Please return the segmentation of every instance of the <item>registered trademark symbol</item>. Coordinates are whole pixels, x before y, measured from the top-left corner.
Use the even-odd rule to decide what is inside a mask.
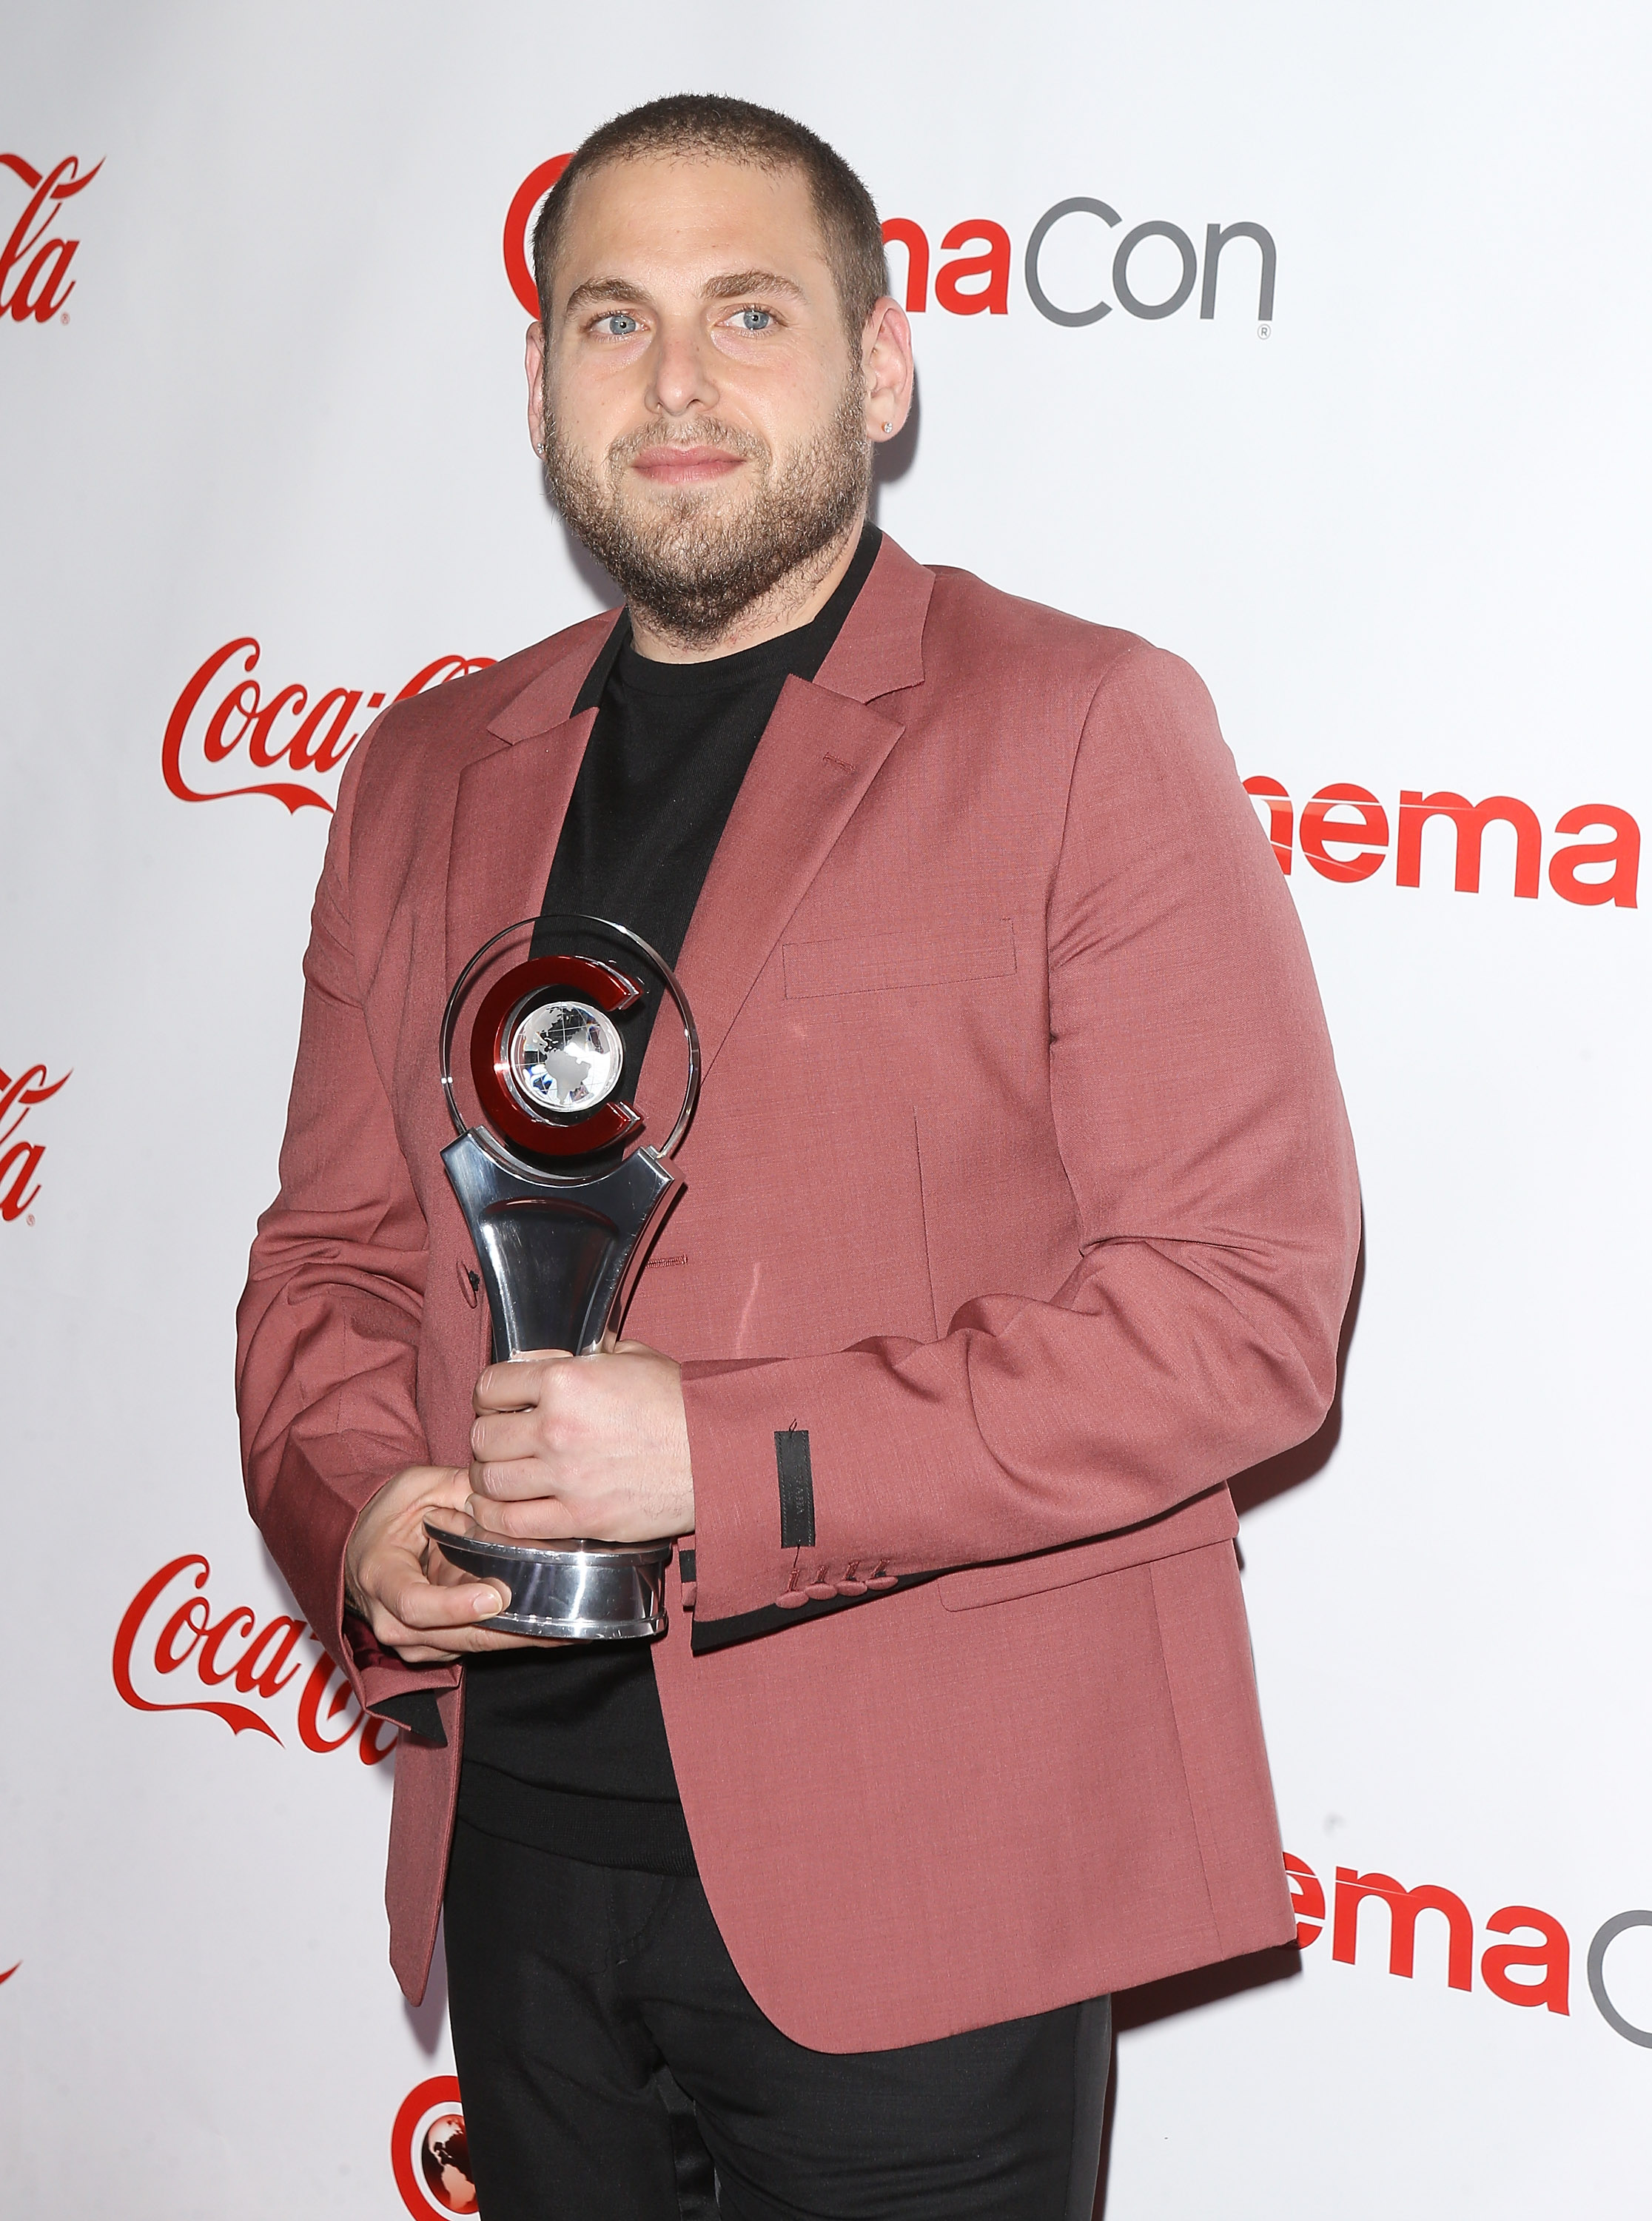
[[[65,326],[70,321],[70,313],[65,310],[60,313],[60,322]]]
[[[26,1215],[26,1223],[32,1227],[35,1223],[34,1216],[32,1212]]]
[[[1259,323],[1257,329],[1257,335],[1260,340],[1266,340],[1270,336],[1271,326],[1267,323]]]

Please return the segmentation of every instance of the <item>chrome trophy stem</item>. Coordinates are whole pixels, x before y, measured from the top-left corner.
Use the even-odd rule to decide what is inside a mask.
[[[446,1147],[441,1156],[472,1236],[492,1315],[492,1355],[496,1363],[546,1348],[596,1351],[625,1293],[643,1236],[680,1181],[651,1148],[642,1148],[600,1179],[572,1181],[534,1175],[489,1150],[474,1130]]]

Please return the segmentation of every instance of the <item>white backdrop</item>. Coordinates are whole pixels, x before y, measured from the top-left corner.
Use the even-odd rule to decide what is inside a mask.
[[[1645,816],[1649,297],[1642,253],[1652,29],[1628,4],[1023,5],[885,11],[530,6],[13,3],[5,10],[0,175],[5,987],[0,1029],[0,1223],[11,1528],[0,2003],[8,2212],[154,2221],[441,2215],[408,2158],[452,2068],[439,1999],[408,2013],[386,1970],[379,1894],[390,1773],[330,1682],[241,1510],[231,1396],[232,1317],[254,1217],[271,1192],[333,764],[370,709],[443,657],[501,656],[599,605],[539,488],[522,423],[521,329],[501,237],[523,180],[619,106],[687,86],[789,107],[832,139],[929,245],[918,429],[880,493],[880,521],[914,552],[1175,648],[1211,684],[1241,772],[1289,796],[1275,815],[1329,1010],[1364,1171],[1368,1265],[1339,1412],[1316,1451],[1251,1484],[1242,1546],[1271,1752],[1305,1914],[1343,1870],[1433,1888],[1409,1977],[1392,1973],[1385,1903],[1349,1892],[1289,1979],[1124,2002],[1106,2212],[1128,2217],[1640,2213],[1652,2031],[1652,1925],[1601,1930],[1650,1904],[1645,1365],[1647,952],[1630,849]],[[1140,223],[1185,233],[1195,283],[1172,314],[1131,314],[1113,257]],[[1449,816],[1402,821],[1401,794],[1512,798],[1469,892]],[[965,306],[946,233],[1001,229],[1003,314]],[[1182,250],[1163,232],[1131,247],[1121,278],[1139,308],[1174,297]],[[1262,228],[1278,257],[1265,331],[1256,240],[1229,242],[1207,318],[1208,225]],[[1326,848],[1309,798],[1342,784],[1363,845]],[[1072,198],[1107,204],[1054,222],[1033,276],[1067,324],[1035,305],[1023,260],[1041,216]],[[1616,845],[1604,863],[1553,860],[1576,842]]]

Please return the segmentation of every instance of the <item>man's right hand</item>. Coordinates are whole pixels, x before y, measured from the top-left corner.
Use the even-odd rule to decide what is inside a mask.
[[[395,1476],[371,1499],[357,1522],[346,1554],[346,1601],[369,1624],[378,1644],[413,1665],[446,1663],[472,1653],[522,1647],[561,1647],[561,1639],[526,1637],[477,1624],[506,1608],[509,1595],[499,1586],[477,1580],[452,1566],[423,1532],[427,1514],[458,1531],[469,1524],[465,1506],[472,1485],[468,1467],[413,1467]]]

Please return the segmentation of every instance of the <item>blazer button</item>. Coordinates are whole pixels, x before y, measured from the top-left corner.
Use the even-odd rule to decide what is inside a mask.
[[[881,1592],[895,1589],[899,1586],[897,1577],[885,1575],[871,1579],[867,1582],[867,1587],[872,1592]]]
[[[804,1592],[809,1598],[815,1600],[826,1600],[834,1598],[838,1593],[837,1585],[830,1582],[820,1582],[809,1586]]]
[[[808,1592],[801,1590],[790,1590],[782,1594],[776,1601],[781,1609],[790,1609],[803,1606],[808,1600]]]

